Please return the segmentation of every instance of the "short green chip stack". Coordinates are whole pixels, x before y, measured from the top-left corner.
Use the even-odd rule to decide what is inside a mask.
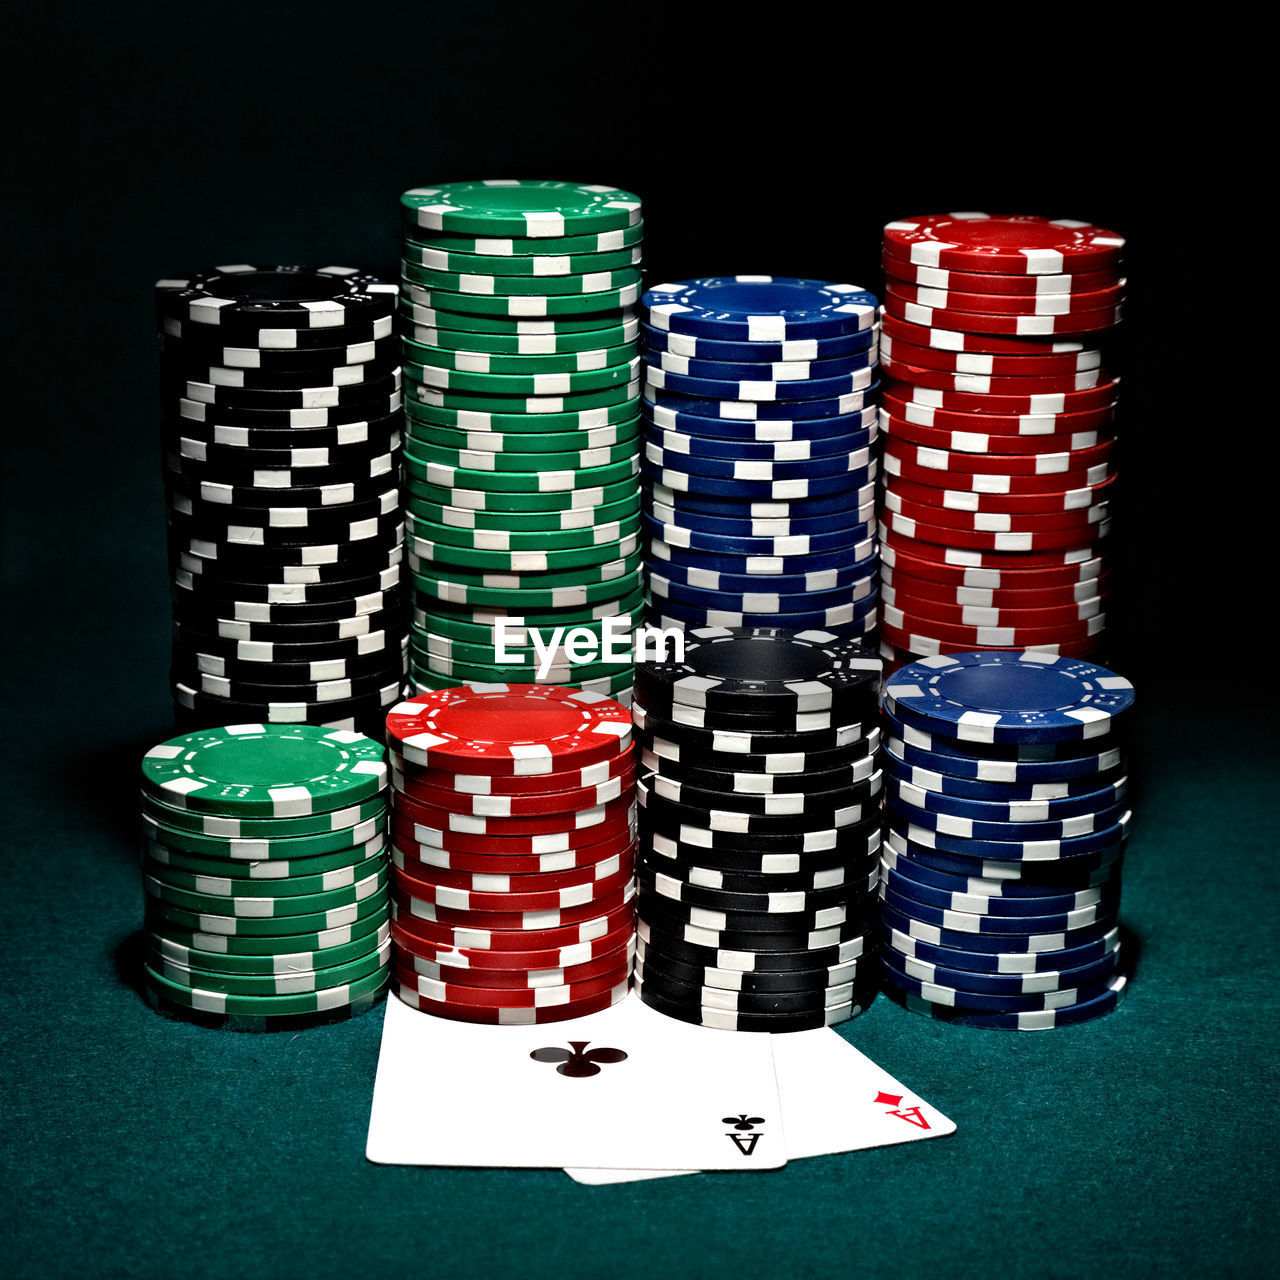
[[[243,1030],[273,1030],[360,1013],[376,1004],[387,982],[390,954],[386,853],[387,770],[381,745],[355,732],[313,726],[252,724],[215,728],[174,738],[147,751],[141,766],[142,868],[145,897],[145,987],[149,1001],[161,1011]]]
[[[414,602],[409,674],[418,692],[465,683],[541,682],[577,686],[627,700],[631,689],[630,632],[640,619],[638,302],[643,225],[639,198],[624,190],[555,182],[485,181],[416,188],[402,194],[403,251],[401,300],[406,411],[405,472],[406,529]]]

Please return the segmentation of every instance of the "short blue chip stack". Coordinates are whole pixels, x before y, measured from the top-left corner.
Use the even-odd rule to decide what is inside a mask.
[[[1127,780],[1118,730],[1135,697],[1129,681],[1089,662],[1034,651],[940,655],[906,665],[889,679],[884,693],[886,832],[881,868],[882,977],[889,995],[940,1020],[987,1028],[1039,1030],[1089,1021],[1114,1009],[1124,990],[1118,925],[1122,859],[1131,815],[1125,804]]]
[[[824,629],[855,640],[869,636],[877,626],[878,560],[874,512],[878,332],[875,296],[857,286],[791,278],[740,275],[657,285],[643,296],[642,349],[646,365],[641,414],[646,428],[643,501],[650,621],[666,627],[745,626]]]

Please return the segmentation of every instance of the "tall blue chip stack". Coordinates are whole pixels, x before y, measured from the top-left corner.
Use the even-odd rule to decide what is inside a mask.
[[[643,489],[648,612],[651,624],[682,629],[699,626],[821,628],[853,640],[872,636],[877,623],[878,557],[874,510],[878,349],[877,298],[858,286],[784,277],[736,275],[656,285],[644,294]]]

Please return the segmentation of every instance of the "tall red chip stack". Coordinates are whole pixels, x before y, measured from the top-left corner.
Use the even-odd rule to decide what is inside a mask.
[[[881,422],[885,435],[881,502],[882,654],[891,668],[917,657],[981,649],[1043,649],[1066,656],[1097,658],[1105,645],[1110,569],[1106,546],[1113,518],[1115,418],[1119,381],[1105,366],[1104,341],[1120,318],[1125,282],[1121,274],[1123,237],[1090,224],[1037,217],[967,213],[924,216],[887,223],[881,252],[886,281],[881,350],[884,385]]]
[[[624,706],[600,694],[548,685],[476,684],[427,692],[391,708],[386,725],[392,765],[392,905],[393,975],[400,1000],[427,1013],[472,1023],[519,1024],[559,1021],[597,1011],[623,999],[629,988],[634,948],[635,812],[631,714]]]

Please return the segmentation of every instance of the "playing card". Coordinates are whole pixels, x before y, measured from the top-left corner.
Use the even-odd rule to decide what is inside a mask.
[[[786,1160],[771,1047],[767,1036],[733,1036],[667,1019],[631,996],[609,1010],[566,1022],[527,1026],[484,1026],[438,1018],[409,1008],[394,997],[388,999],[366,1153],[375,1163],[510,1167],[574,1166],[625,1169],[779,1167]]]
[[[790,1160],[944,1136],[955,1131],[956,1125],[907,1089],[829,1027],[810,1031],[769,1036],[720,1032],[733,1040],[768,1039],[772,1044],[784,1125],[786,1156]],[[694,1169],[664,1171],[565,1168],[574,1180],[594,1185],[698,1172]]]

